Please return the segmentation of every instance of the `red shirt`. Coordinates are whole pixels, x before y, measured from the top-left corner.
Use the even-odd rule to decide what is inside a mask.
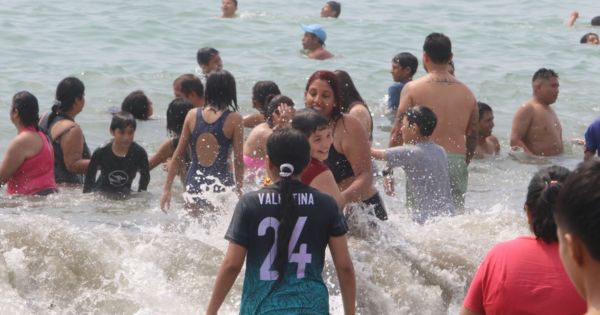
[[[318,176],[320,174],[328,169],[327,165],[326,165],[322,162],[312,157],[308,165],[304,170],[301,175],[301,182],[305,184],[306,185],[310,185],[314,178]]]
[[[464,301],[464,307],[474,312],[484,314],[509,314],[580,315],[585,313],[587,309],[585,300],[579,295],[566,274],[559,258],[558,243],[547,244],[541,240],[537,240],[533,237],[529,236],[498,244],[490,251],[480,266],[475,275]]]

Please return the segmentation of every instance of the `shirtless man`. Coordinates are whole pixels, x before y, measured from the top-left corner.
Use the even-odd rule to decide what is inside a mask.
[[[562,128],[559,120],[553,109],[550,105],[556,102],[559,92],[559,85],[557,73],[550,69],[540,68],[534,75],[532,80],[533,98],[524,103],[516,112],[513,121],[510,144],[513,149],[520,147],[527,153],[540,156],[554,156],[563,153]]]
[[[492,130],[494,126],[494,117],[492,109],[490,106],[482,102],[477,102],[479,112],[479,116],[478,131],[479,136],[474,156],[476,158],[483,158],[487,155],[497,155],[500,150],[500,145],[498,139],[492,135]]]
[[[332,54],[324,48],[327,35],[325,31],[321,25],[315,24],[310,25],[303,25],[301,26],[305,33],[302,39],[302,44],[307,56],[312,59],[323,60],[328,59],[333,57],[333,54]]]
[[[432,141],[445,149],[448,158],[450,183],[454,202],[456,208],[463,208],[468,178],[467,166],[471,159],[475,150],[478,136],[478,111],[475,98],[469,88],[449,73],[448,64],[452,59],[451,43],[449,38],[443,34],[437,33],[432,33],[426,37],[423,48],[423,65],[428,72],[425,76],[407,83],[401,93],[399,106],[390,139],[390,146],[402,145],[402,140],[400,128],[403,116],[409,108],[419,105],[431,108],[438,118],[438,123],[431,137]]]

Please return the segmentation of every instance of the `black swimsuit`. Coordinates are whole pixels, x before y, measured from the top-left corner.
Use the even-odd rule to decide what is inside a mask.
[[[62,114],[57,114],[50,122],[49,119],[50,113],[44,116],[40,121],[39,126],[42,131],[51,139],[55,158],[54,165],[55,181],[57,184],[62,183],[66,183],[83,184],[83,175],[68,171],[64,162],[64,156],[60,144],[61,138],[72,129],[76,126],[74,125],[68,128],[52,139],[50,130],[58,121],[65,120],[73,121],[73,119],[66,115]],[[82,157],[84,159],[89,159],[91,156],[90,151],[84,138]]]

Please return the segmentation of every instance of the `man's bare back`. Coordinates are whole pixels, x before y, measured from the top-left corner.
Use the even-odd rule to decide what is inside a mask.
[[[404,113],[408,108],[419,105],[429,107],[437,115],[438,123],[430,139],[437,144],[443,147],[448,153],[467,154],[467,136],[471,135],[473,143],[473,151],[477,138],[478,109],[475,98],[470,89],[446,71],[442,72],[432,72],[405,85],[401,93],[399,108],[396,116],[396,120],[392,134],[391,145],[401,144],[398,137],[399,133],[399,116]]]
[[[330,58],[334,57],[334,55],[324,48],[320,47],[316,49],[308,52],[307,56],[312,59],[321,60],[329,59]]]
[[[563,153],[562,127],[556,114],[551,105],[544,105],[534,99],[531,99],[522,105],[516,112],[513,122],[511,137],[511,146],[522,147],[527,153],[544,156],[553,156]]]

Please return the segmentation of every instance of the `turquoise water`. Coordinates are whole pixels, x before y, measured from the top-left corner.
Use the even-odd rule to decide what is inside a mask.
[[[500,157],[472,163],[466,213],[422,226],[413,226],[405,212],[402,179],[398,187],[400,198],[385,198],[392,219],[377,232],[356,231],[350,242],[359,280],[359,309],[362,314],[455,314],[462,300],[467,282],[486,251],[494,244],[528,232],[521,208],[528,179],[541,165],[519,163],[507,155],[512,116],[518,106],[531,96],[530,78],[539,67],[551,67],[560,74],[561,93],[555,107],[563,126],[565,140],[582,136],[587,125],[600,114],[597,89],[600,48],[578,44],[581,35],[592,30],[588,21],[600,12],[600,3],[578,0],[567,3],[552,1],[410,1],[344,2],[340,20],[318,18],[322,1],[240,1],[239,18],[228,20],[218,18],[220,1],[126,2],[109,0],[57,1],[4,0],[0,12],[0,112],[5,113],[0,124],[0,157],[16,131],[8,119],[10,99],[15,92],[26,89],[37,95],[43,110],[49,109],[57,83],[65,76],[76,75],[86,84],[86,108],[77,118],[92,149],[108,140],[109,108],[118,105],[131,90],[143,89],[155,103],[155,119],[139,124],[135,139],[152,153],[165,138],[165,109],[172,96],[171,82],[179,75],[196,69],[195,53],[199,47],[212,46],[220,50],[225,68],[236,76],[239,100],[243,113],[250,112],[250,89],[257,80],[272,80],[301,107],[306,79],[316,69],[343,69],[349,72],[375,115],[375,145],[386,144],[388,120],[383,117],[386,88],[391,84],[390,60],[397,52],[408,51],[420,57],[423,38],[432,31],[444,32],[452,38],[457,77],[467,84],[479,98],[495,109],[495,132],[503,146]],[[225,213],[199,222],[184,216],[180,198],[166,216],[157,207],[166,174],[158,168],[153,171],[149,192],[119,204],[67,189],[62,194],[45,200],[0,198],[0,304],[3,313],[55,313],[192,314],[204,309],[226,244],[222,239],[236,198],[229,195],[218,201],[229,206]],[[327,48],[338,57],[327,61],[308,60],[301,55],[301,23],[322,23],[328,32]],[[582,158],[582,148],[566,142],[566,154],[550,161],[573,168]],[[235,313],[242,287],[238,280],[225,304],[225,312]],[[341,314],[341,298],[330,283],[332,313]],[[582,15],[575,28],[564,26],[569,13],[576,8]]]

